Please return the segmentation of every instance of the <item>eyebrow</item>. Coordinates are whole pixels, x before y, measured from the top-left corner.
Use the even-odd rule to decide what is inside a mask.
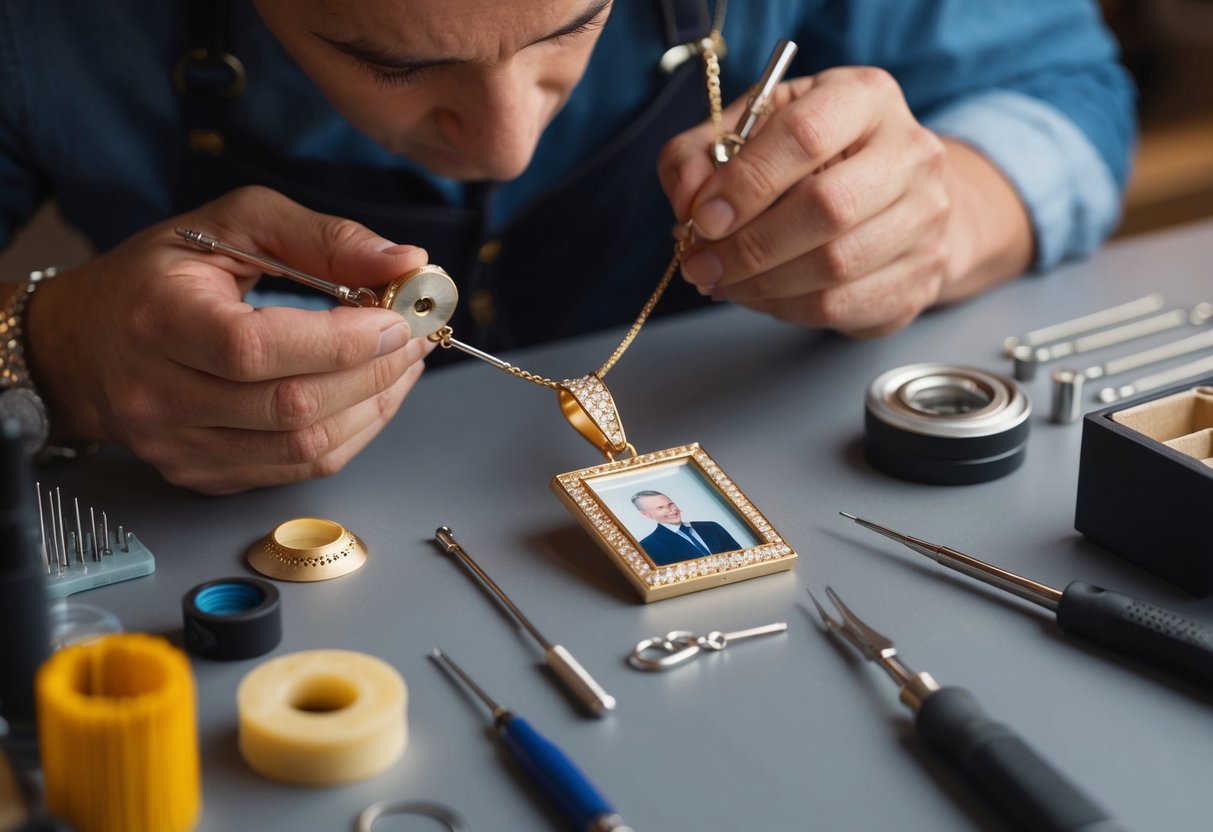
[[[407,71],[450,65],[470,63],[467,59],[450,57],[444,58],[414,59],[394,53],[363,38],[346,40],[329,37],[319,32],[312,32],[316,37],[341,52],[366,63],[387,69]],[[601,15],[613,0],[599,0],[584,12],[558,29],[527,43],[527,47],[570,35],[584,28]]]

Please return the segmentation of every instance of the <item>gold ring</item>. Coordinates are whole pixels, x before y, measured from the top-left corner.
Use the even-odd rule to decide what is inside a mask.
[[[357,536],[336,522],[318,518],[296,518],[282,523],[247,550],[248,563],[260,573],[275,579],[298,581],[313,581],[326,580],[350,573],[363,565],[368,557],[367,547]]]

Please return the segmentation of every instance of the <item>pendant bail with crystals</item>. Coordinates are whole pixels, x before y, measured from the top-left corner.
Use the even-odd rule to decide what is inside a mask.
[[[558,398],[562,413],[574,429],[605,455],[607,461],[613,461],[616,455],[629,450],[634,457],[637,450],[627,442],[621,420],[611,394],[599,375],[592,373],[578,378],[565,380],[557,385]]]

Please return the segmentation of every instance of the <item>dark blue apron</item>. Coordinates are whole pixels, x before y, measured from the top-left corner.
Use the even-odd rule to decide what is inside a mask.
[[[186,58],[180,80],[187,139],[177,196],[178,210],[189,210],[243,185],[266,185],[311,209],[356,220],[386,238],[424,246],[433,262],[443,266],[459,285],[461,300],[452,324],[459,338],[491,352],[631,322],[671,259],[673,214],[657,180],[656,168],[659,151],[670,138],[707,117],[701,59],[688,60],[674,72],[628,128],[586,158],[579,166],[497,229],[490,226],[496,183],[467,184],[464,207],[451,207],[427,180],[410,172],[292,159],[235,129],[231,119],[232,74],[212,56],[226,55],[229,40],[227,2],[187,0],[185,7]],[[710,24],[704,0],[661,0],[658,11],[670,45],[704,37]],[[656,312],[666,314],[706,303],[691,287],[676,278]],[[440,351],[444,359],[457,351]]]

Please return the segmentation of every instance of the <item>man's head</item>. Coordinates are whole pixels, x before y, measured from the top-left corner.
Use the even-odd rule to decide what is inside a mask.
[[[656,522],[677,525],[681,524],[681,511],[677,506],[668,496],[661,492],[649,490],[642,490],[633,495],[632,502],[640,513]]]
[[[543,131],[562,107],[582,75],[613,0],[367,0],[254,0],[268,27],[339,112],[382,146],[411,159],[438,174],[464,180],[516,178],[526,168]]]

